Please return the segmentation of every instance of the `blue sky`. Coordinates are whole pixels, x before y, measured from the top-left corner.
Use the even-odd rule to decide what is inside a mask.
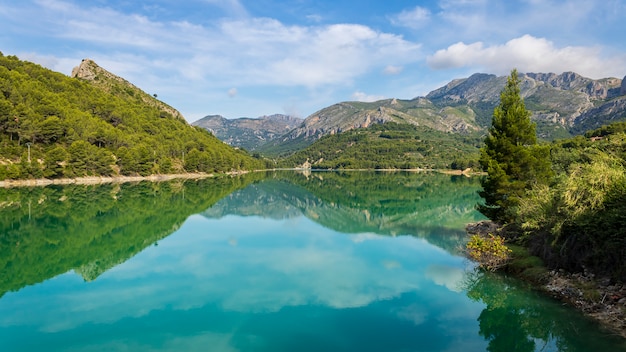
[[[378,1],[314,0],[156,0],[152,1],[118,0],[0,0],[0,50],[5,55],[14,55],[68,75],[83,58],[93,59],[102,67],[126,79],[181,111],[190,123],[208,114],[219,114],[228,118],[251,117],[280,113],[304,117],[334,103],[353,100],[370,101],[386,98],[409,99],[426,94],[452,80],[480,72],[506,75],[513,67],[522,72],[555,72],[574,71],[590,78],[623,77],[626,73],[626,40],[623,35],[626,21],[626,0],[589,1],[527,0],[498,1],[484,0]]]

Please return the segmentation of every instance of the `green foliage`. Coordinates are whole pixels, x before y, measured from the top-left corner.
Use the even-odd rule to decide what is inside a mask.
[[[492,271],[499,269],[509,261],[509,257],[511,250],[505,245],[503,237],[496,235],[490,234],[486,236],[476,234],[471,236],[466,246],[467,251],[469,256],[478,263],[480,267]]]
[[[198,167],[184,168],[188,172],[207,171],[227,172],[233,170],[265,168],[264,162],[249,156],[246,152],[234,149],[221,142],[206,131],[189,126],[186,122],[161,109],[166,106],[152,97],[146,99],[140,91],[126,82],[104,82],[104,77],[96,83],[68,77],[14,57],[0,55],[0,179],[74,177],[94,175],[147,175],[152,173],[183,172],[183,154],[196,147],[206,162]],[[29,143],[32,162],[28,162],[25,155]]]
[[[587,138],[580,136],[555,142],[551,146],[551,153],[552,168],[557,176],[554,183],[550,185],[537,185],[530,189],[520,201],[513,225],[521,230],[520,240],[534,253],[542,258],[548,266],[564,268],[573,271],[587,270],[602,275],[607,275],[619,280],[626,280],[626,268],[623,263],[626,256],[626,237],[623,231],[626,226],[626,207],[623,201],[626,197],[626,135],[623,123],[617,123],[586,133]]]
[[[537,283],[544,283],[548,278],[548,270],[545,266],[545,264],[542,259],[536,256],[532,255],[526,247],[509,243],[507,247],[511,250],[510,255],[510,261],[506,267],[506,271],[513,274],[517,277],[524,278],[525,281]]]
[[[536,184],[548,183],[552,175],[548,155],[550,149],[546,146],[536,146],[537,139],[534,125],[530,120],[530,113],[525,107],[524,102],[520,95],[519,78],[516,70],[513,70],[507,80],[507,84],[500,96],[500,103],[494,111],[491,126],[483,148],[481,148],[480,164],[489,175],[482,181],[483,189],[480,194],[486,201],[477,208],[485,215],[496,222],[509,223],[514,219],[514,214],[519,201],[526,191]]]
[[[564,267],[574,271],[586,269],[626,281],[626,268],[623,263],[626,256],[626,236],[623,231],[626,226],[626,206],[623,201],[626,197],[626,170],[623,159],[599,150],[590,149],[580,154],[583,160],[570,163],[566,173],[561,174],[557,183],[550,188],[543,186],[533,188],[521,202],[516,223],[526,232],[525,238],[533,246],[541,248],[545,258],[550,265]]]
[[[376,124],[364,129],[357,129],[323,137],[312,145],[290,156],[279,162],[282,167],[295,167],[303,164],[307,161],[313,164],[313,168],[324,169],[408,169],[465,168],[477,165],[479,140],[477,136],[465,136],[437,131],[426,127],[389,122],[382,124]]]

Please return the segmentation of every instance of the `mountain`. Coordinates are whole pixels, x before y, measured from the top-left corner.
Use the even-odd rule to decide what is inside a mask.
[[[265,164],[244,152],[230,147],[203,129],[190,126],[176,110],[121,78],[103,69],[90,59],[83,60],[70,77],[29,62],[0,53],[0,179],[54,178],[94,176],[141,175],[189,172],[224,172],[265,168]]]
[[[358,102],[342,102],[323,109],[307,117],[301,126],[259,148],[263,153],[280,155],[288,154],[306,147],[324,135],[335,134],[349,130],[387,122],[406,123],[430,128],[438,131],[465,134],[486,131],[490,124],[493,110],[499,102],[499,96],[506,83],[506,76],[477,73],[467,78],[454,80],[442,87],[431,92],[424,97],[418,97],[410,100],[390,99],[370,103]],[[553,73],[530,73],[522,74],[521,92],[536,124],[539,137],[546,140],[569,137],[614,121],[626,119],[626,87],[622,80],[615,78],[593,80],[572,72],[557,75]]]
[[[121,77],[115,75],[100,67],[92,59],[83,59],[79,65],[72,70],[71,77],[88,81],[93,85],[98,87],[109,93],[119,96],[129,95],[136,98],[140,102],[150,106],[155,107],[164,113],[169,114],[177,118],[185,120],[182,114],[178,111],[160,100],[156,99],[156,95],[149,95],[131,83]]]
[[[281,114],[274,114],[276,115],[264,116],[257,118],[249,118],[227,119],[219,115],[209,115],[191,124],[203,128],[213,133],[216,137],[232,146],[241,147],[253,151],[263,144],[285,134],[302,123],[303,119]]]

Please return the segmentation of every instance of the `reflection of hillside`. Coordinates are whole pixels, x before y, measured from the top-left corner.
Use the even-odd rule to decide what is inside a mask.
[[[0,251],[0,297],[6,292],[39,282],[74,269],[86,280],[92,280],[110,268],[125,261],[152,244],[174,232],[188,216],[204,210],[229,193],[250,183],[255,175],[245,177],[213,179],[197,181],[88,186],[42,187],[30,188],[0,189]]]
[[[203,215],[209,218],[220,218],[230,214],[234,214],[244,216],[260,216],[273,219],[282,219],[295,217],[301,214],[299,208],[293,205],[286,199],[289,196],[279,191],[281,183],[274,180],[269,180],[258,183],[252,184],[244,189],[236,191],[228,195],[218,202],[212,207],[206,210]]]
[[[358,172],[340,173],[328,172],[314,173],[309,177],[296,173],[284,173],[275,173],[262,182],[229,195],[203,214],[208,217],[219,217],[227,214],[267,216],[278,219],[291,217],[301,214],[329,228],[346,233],[373,233],[385,235],[412,235],[427,238],[429,242],[454,252],[463,233],[463,227],[466,223],[478,220],[480,216],[473,208],[477,201],[478,180],[427,173],[388,173]]]

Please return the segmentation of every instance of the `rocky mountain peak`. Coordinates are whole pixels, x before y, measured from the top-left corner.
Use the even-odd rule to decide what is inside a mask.
[[[302,122],[302,119],[290,115],[278,114],[275,114],[271,115],[265,115],[258,118],[258,119],[277,122],[283,122],[288,124],[292,123],[296,123],[298,124]]]
[[[585,77],[573,72],[565,72],[561,74],[549,73],[527,73],[525,76],[539,83],[544,83],[561,90],[574,91],[584,93],[592,99],[603,99],[612,98],[620,94],[617,89],[619,85],[619,80],[614,78],[608,78],[600,80],[595,80]]]
[[[268,115],[270,116],[265,115],[257,118],[251,118],[245,117],[233,119],[228,119],[220,115],[209,115],[199,120],[192,123],[192,125],[201,127],[213,133],[216,137],[230,145],[247,149],[252,151],[269,140],[274,139],[288,132],[301,124],[303,120],[299,118],[287,115],[279,114]]]
[[[502,78],[492,74],[478,73],[464,79],[456,79],[452,81],[445,86],[429,93],[426,98],[435,102],[444,102],[448,103],[461,101],[472,102],[481,101],[494,96],[499,96],[500,91],[503,84]]]
[[[72,69],[71,77],[89,81],[93,84],[98,86],[111,93],[116,91],[127,92],[118,94],[128,94],[126,89],[130,88],[134,95],[139,96],[147,104],[156,107],[160,110],[180,119],[185,120],[179,111],[159,100],[154,96],[150,95],[126,80],[108,71],[101,67],[93,60],[87,58],[82,60],[80,64]],[[113,89],[115,86],[123,89]]]

